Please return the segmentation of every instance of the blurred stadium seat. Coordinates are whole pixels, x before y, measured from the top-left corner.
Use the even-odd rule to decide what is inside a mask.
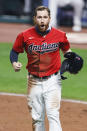
[[[58,16],[57,14],[58,24],[60,26],[72,26],[73,24],[73,7],[70,5],[66,5],[68,6],[60,7],[58,9]],[[85,4],[84,8],[83,9],[82,21],[82,25],[83,27],[87,27],[87,0],[84,0]]]
[[[33,11],[38,5],[42,5],[42,0],[31,0],[31,13],[27,14],[27,17],[24,13],[24,0],[7,0],[9,1],[4,0],[0,0],[0,22],[10,22],[25,23],[30,23],[31,25],[32,21]]]
[[[58,24],[60,26],[72,26],[73,24],[73,10],[72,6],[68,5],[67,6],[61,7],[58,8],[58,16],[57,14]]]

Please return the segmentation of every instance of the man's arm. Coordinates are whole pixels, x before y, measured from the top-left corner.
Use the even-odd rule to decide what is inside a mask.
[[[62,50],[64,56],[67,52],[71,52],[73,51],[69,48],[67,51],[64,51]]]
[[[20,71],[20,70],[22,66],[23,65],[19,62],[18,61],[18,54],[20,53],[18,53],[12,49],[10,53],[10,60],[12,64],[13,68],[15,71],[16,72]]]

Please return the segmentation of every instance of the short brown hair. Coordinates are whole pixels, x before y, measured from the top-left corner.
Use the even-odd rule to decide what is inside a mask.
[[[43,6],[39,6],[35,9],[34,16],[38,15],[37,14],[37,11],[40,11],[47,10],[49,17],[50,15],[50,11],[48,7]]]

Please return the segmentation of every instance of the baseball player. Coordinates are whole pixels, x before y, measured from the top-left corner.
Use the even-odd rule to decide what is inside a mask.
[[[34,20],[35,26],[24,31],[19,34],[18,35],[15,41],[11,51],[10,54],[10,60],[12,64],[13,68],[16,72],[21,70],[22,65],[18,60],[18,54],[24,52],[24,50],[26,51],[27,55],[28,62],[26,67],[28,71],[28,92],[27,97],[29,110],[31,114],[32,118],[32,130],[35,131],[45,131],[45,126],[44,122],[45,118],[45,110],[47,115],[49,123],[49,131],[62,131],[62,130],[59,117],[59,113],[61,97],[61,83],[60,66],[61,68],[60,49],[61,49],[64,55],[71,52],[70,45],[67,39],[65,32],[63,32],[53,27],[49,27],[50,19],[50,11],[47,7],[41,6],[40,6],[35,9]],[[61,71],[63,74],[63,69]]]

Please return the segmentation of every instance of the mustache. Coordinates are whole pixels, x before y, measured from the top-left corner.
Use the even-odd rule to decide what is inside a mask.
[[[42,27],[47,26],[44,24],[39,25]]]

